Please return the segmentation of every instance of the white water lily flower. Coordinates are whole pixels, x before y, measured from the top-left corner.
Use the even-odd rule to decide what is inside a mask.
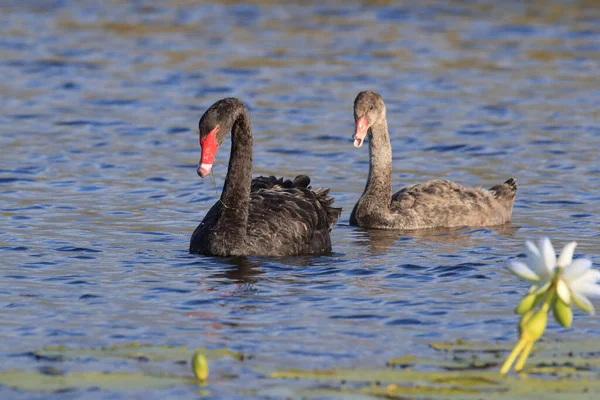
[[[548,238],[542,238],[538,248],[530,241],[526,241],[526,253],[530,266],[522,262],[512,261],[509,265],[509,270],[517,276],[534,283],[529,290],[529,293],[539,294],[548,290],[554,281],[557,294],[565,304],[570,305],[572,301],[576,306],[585,311],[594,314],[595,310],[588,297],[600,297],[600,271],[592,269],[592,261],[588,259],[581,259],[573,260],[573,256],[577,243],[573,241],[565,245],[557,260],[552,244]]]
[[[527,295],[521,300],[514,312],[522,315],[519,327],[520,339],[500,369],[500,375],[506,375],[516,360],[514,369],[517,373],[522,370],[535,342],[542,336],[546,327],[548,314],[551,309],[555,319],[558,323],[567,328],[571,327],[573,316],[571,302],[584,311],[594,314],[594,307],[587,297],[600,297],[600,270],[592,270],[592,261],[588,259],[581,259],[573,260],[573,256],[577,243],[573,242],[566,244],[557,260],[551,241],[547,237],[540,241],[539,248],[528,241],[526,245],[527,258],[531,265],[518,261],[510,262],[508,267],[511,272],[527,281],[534,282]],[[534,310],[538,305],[542,305],[538,310]]]
[[[526,253],[530,266],[520,261],[514,261],[510,262],[508,268],[514,274],[524,279],[535,283],[530,289],[530,293],[541,293],[548,289],[555,274],[556,262],[556,258],[553,246],[548,238],[542,238],[538,249],[531,241],[526,241]],[[573,253],[571,250],[571,259]],[[563,256],[561,253],[561,261]],[[565,257],[569,256],[566,253]]]
[[[587,297],[600,297],[600,286],[598,283],[600,280],[600,271],[592,269],[592,261],[588,259],[577,259],[565,266],[564,270],[557,283],[557,293],[563,302],[569,305],[571,301],[579,308],[591,314],[595,313],[594,307]]]

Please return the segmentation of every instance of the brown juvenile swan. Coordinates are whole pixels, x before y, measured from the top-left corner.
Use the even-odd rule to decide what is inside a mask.
[[[230,132],[232,143],[228,170],[220,199],[208,212],[191,237],[189,253],[217,256],[282,256],[323,254],[331,251],[330,231],[338,219],[341,209],[330,207],[334,200],[329,197],[329,190],[311,190],[309,176],[301,175],[292,181],[267,177],[259,177],[252,180],[252,136],[250,119],[245,105],[237,98],[226,98],[215,103],[206,111],[199,121],[201,161],[196,172],[203,178],[210,173],[217,149]]]
[[[355,148],[361,147],[367,134],[369,135],[369,151],[370,163],[368,180],[364,192],[351,213],[349,224],[369,228],[414,230],[439,227],[488,226],[500,225],[510,221],[517,188],[516,180],[512,178],[488,190],[463,187],[447,180],[435,180],[407,187],[392,195],[392,153],[386,118],[386,108],[382,98],[378,93],[371,91],[362,91],[356,98],[354,103],[355,133],[353,137]]]

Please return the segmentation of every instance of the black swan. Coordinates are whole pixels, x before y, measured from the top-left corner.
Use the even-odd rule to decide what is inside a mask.
[[[342,208],[332,208],[333,199],[329,197],[329,189],[311,190],[309,176],[299,175],[293,181],[268,177],[259,177],[252,180],[252,136],[250,118],[243,102],[235,98],[227,98],[216,102],[204,113],[199,122],[201,159],[197,172],[203,179],[210,173],[218,147],[230,132],[232,143],[228,170],[220,199],[213,206],[191,236],[189,253],[216,256],[275,256],[316,255],[331,252],[330,232],[338,218]]]
[[[354,104],[355,132],[353,138],[355,148],[361,147],[368,133],[370,163],[368,179],[364,192],[352,211],[350,218],[351,225],[369,228],[410,230],[443,227],[478,226],[489,226],[500,225],[510,221],[517,188],[516,180],[512,178],[488,190],[463,187],[447,180],[435,180],[407,187],[392,195],[392,152],[386,118],[386,108],[381,96],[373,91],[362,91],[356,98]]]

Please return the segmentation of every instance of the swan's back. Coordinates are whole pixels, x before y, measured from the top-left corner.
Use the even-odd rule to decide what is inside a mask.
[[[309,184],[311,180],[307,175],[299,175],[293,180],[281,178],[277,178],[274,176],[264,177],[266,176],[260,176],[253,179],[251,185],[251,192],[257,191],[261,189],[271,189],[275,187],[286,188],[310,188]]]
[[[393,195],[390,210],[397,229],[417,229],[437,227],[484,226],[500,225],[510,221],[517,188],[516,179],[510,178],[509,180],[488,190],[472,188],[466,188],[446,180],[434,180],[421,184],[406,187]]]
[[[329,197],[329,190],[313,190],[309,187],[310,177],[301,174],[292,181],[268,177],[260,177],[253,179],[248,212],[247,234],[244,255],[281,256],[290,256],[302,254],[320,254],[331,251],[330,231],[337,221],[342,209],[332,207],[333,199]],[[218,201],[207,214],[192,236],[190,248],[200,249],[201,254],[212,254],[210,242],[219,240],[219,232],[213,230],[219,210],[223,205]]]
[[[272,255],[318,254],[331,251],[331,242],[329,232],[338,219],[341,209],[330,207],[333,201],[329,196],[329,190],[321,190],[313,191],[307,188],[288,188],[274,187],[253,192],[250,199],[248,227],[247,231],[249,251],[254,250],[262,254],[267,253]]]

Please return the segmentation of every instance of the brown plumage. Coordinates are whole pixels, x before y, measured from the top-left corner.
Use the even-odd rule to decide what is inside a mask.
[[[512,178],[488,190],[463,187],[447,180],[434,180],[421,184],[409,186],[392,195],[392,152],[387,125],[385,105],[380,95],[372,91],[358,93],[354,106],[354,112],[356,127],[354,138],[354,147],[361,147],[368,134],[369,140],[370,166],[368,179],[364,192],[354,208],[350,217],[350,224],[369,228],[413,230],[439,227],[488,226],[500,225],[510,221],[517,188],[516,180]]]

